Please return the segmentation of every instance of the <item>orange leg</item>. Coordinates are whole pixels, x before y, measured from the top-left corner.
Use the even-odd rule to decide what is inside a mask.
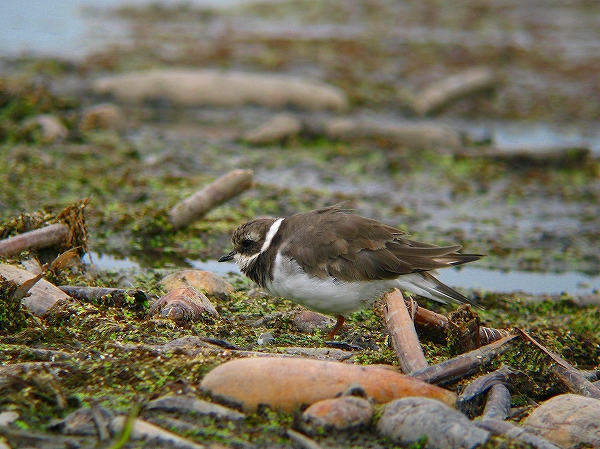
[[[329,333],[326,338],[330,340],[333,339],[336,334],[343,325],[345,321],[344,317],[340,315],[337,316],[337,321],[335,325],[331,331]]]

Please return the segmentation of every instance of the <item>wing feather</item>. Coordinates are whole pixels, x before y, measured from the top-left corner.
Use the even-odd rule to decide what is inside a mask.
[[[288,230],[297,229],[283,244],[281,249],[282,253],[295,259],[302,266],[308,274],[324,278],[331,275],[341,281],[394,279],[403,274],[428,271],[469,262],[481,258],[479,255],[459,254],[460,245],[448,246],[444,247],[406,239],[404,232],[371,219],[352,214],[349,210],[333,206],[308,213],[291,216],[282,223]]]

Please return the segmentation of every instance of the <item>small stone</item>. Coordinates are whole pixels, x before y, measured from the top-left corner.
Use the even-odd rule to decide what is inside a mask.
[[[252,144],[259,145],[263,145],[281,142],[295,136],[300,132],[302,125],[300,121],[296,118],[287,114],[279,114],[270,119],[270,120],[257,128],[249,131],[243,134],[242,139]]]
[[[573,394],[565,394],[556,396],[545,402],[533,411],[526,420],[524,426],[527,430],[540,436],[564,448],[573,448],[582,445],[586,447],[600,447],[600,400]]]
[[[41,132],[41,142],[48,143],[59,141],[65,139],[68,134],[68,130],[61,120],[57,116],[50,114],[41,114],[25,121],[22,126],[24,130],[32,130],[36,128],[39,128]]]
[[[5,411],[0,413],[0,427],[4,427],[9,425],[16,421],[19,417],[20,416],[18,412],[14,411]]]
[[[309,310],[304,310],[297,313],[293,318],[292,322],[301,333],[312,334],[318,329],[324,332],[329,331],[331,327],[335,324],[335,320],[325,315]]]
[[[160,312],[160,315],[164,318],[169,318],[178,321],[195,321],[200,319],[204,314],[208,314],[217,316],[218,313],[212,304],[204,294],[191,287],[181,287],[172,290],[154,302],[150,307],[149,314],[153,315]]]
[[[377,425],[377,429],[381,434],[389,437],[394,441],[404,446],[413,444],[420,440],[423,436],[427,436],[427,447],[433,449],[460,448],[471,449],[484,444],[488,441],[491,433],[476,426],[464,415],[458,411],[445,405],[438,401],[423,397],[407,397],[389,402],[385,407],[384,411]]]
[[[150,401],[145,407],[146,410],[162,410],[187,414],[194,413],[200,415],[208,415],[231,420],[238,421],[245,419],[245,415],[235,410],[216,404],[207,401],[185,396],[166,396]]]
[[[67,415],[64,419],[53,421],[49,427],[60,431],[61,433],[69,435],[98,435],[98,420],[101,419],[106,422],[107,427],[114,415],[112,411],[101,407],[96,407],[95,410],[91,408],[81,408]]]
[[[354,396],[344,396],[339,398],[327,399],[317,402],[308,407],[303,413],[301,417],[301,424],[304,431],[312,435],[320,434],[323,430],[327,431],[332,430],[340,431],[352,429],[368,425],[371,421],[373,416],[373,408],[370,402],[366,399]]]
[[[83,111],[79,127],[81,132],[88,132],[96,130],[119,130],[123,128],[124,118],[121,108],[111,103],[103,103],[88,108]]]
[[[265,332],[260,335],[257,341],[258,345],[267,345],[272,344],[275,340],[273,334],[269,332]]]
[[[210,271],[189,269],[191,270],[184,270],[168,275],[159,282],[167,292],[182,287],[193,287],[209,296],[213,296],[219,299],[223,300],[227,299],[228,295],[234,292],[234,287],[220,276]]]

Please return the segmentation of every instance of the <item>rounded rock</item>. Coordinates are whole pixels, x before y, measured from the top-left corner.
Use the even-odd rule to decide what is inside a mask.
[[[195,321],[201,318],[204,314],[219,315],[206,296],[192,287],[180,287],[169,292],[157,300],[151,305],[149,313],[153,315],[159,312],[163,318],[169,318],[178,321]]]
[[[373,408],[370,402],[366,399],[354,396],[344,396],[339,398],[327,399],[317,402],[308,407],[303,413],[301,417],[301,425],[306,432],[312,434],[319,434],[321,430],[332,430],[341,431],[358,428],[369,424],[373,417]]]
[[[168,291],[184,287],[192,287],[205,293],[206,295],[215,297],[223,300],[227,298],[229,294],[234,293],[234,287],[220,276],[210,271],[189,269],[191,270],[184,270],[168,275],[160,281],[160,284]]]
[[[401,445],[411,445],[420,440],[423,436],[427,436],[427,447],[434,449],[458,448],[473,449],[484,444],[488,441],[491,433],[476,426],[462,413],[439,402],[425,397],[407,397],[389,402],[386,406],[377,426],[378,431]]]
[[[524,426],[527,430],[540,436],[564,448],[573,448],[583,444],[587,447],[600,447],[600,400],[573,394],[566,394],[553,397],[545,402],[533,411],[526,420]]]

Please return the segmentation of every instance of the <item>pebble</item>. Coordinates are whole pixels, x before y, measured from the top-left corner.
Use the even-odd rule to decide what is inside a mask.
[[[292,321],[293,325],[301,332],[307,334],[312,334],[317,330],[324,332],[329,331],[331,327],[336,323],[332,318],[314,311],[304,310],[295,314]]]
[[[223,300],[227,299],[228,295],[234,292],[234,287],[220,276],[210,271],[189,269],[191,270],[184,270],[168,275],[159,282],[167,292],[182,287],[193,287],[209,296],[213,296],[219,299]]]
[[[450,405],[455,403],[456,395],[452,392],[401,374],[394,370],[376,366],[355,365],[331,361],[317,360],[293,357],[276,357],[268,356],[257,358],[246,358],[229,361],[215,368],[206,375],[201,383],[201,389],[228,404],[240,405],[245,412],[254,412],[261,403],[284,412],[290,412],[303,405],[310,405],[320,400],[336,397],[352,385],[357,384],[377,403],[384,403],[396,398],[417,395],[431,397]]]
[[[41,130],[41,142],[48,143],[60,141],[66,138],[68,134],[68,130],[59,117],[51,114],[41,114],[25,121],[22,126],[26,129],[31,129],[37,127]]]
[[[257,340],[257,343],[262,346],[265,345],[269,345],[273,343],[274,343],[275,339],[272,333],[270,332],[265,332],[260,335]]]
[[[184,449],[203,449],[206,447],[190,440],[183,438],[176,434],[146,421],[139,419],[135,419],[131,431],[131,440],[138,440],[153,441],[160,445],[156,447],[174,447]],[[126,416],[118,416],[112,419],[110,426],[111,431],[115,434],[119,434],[124,428],[127,418]]]
[[[323,430],[328,431],[332,430],[341,431],[358,428],[368,425],[372,420],[374,411],[370,401],[364,398],[353,396],[344,396],[339,398],[327,399],[316,402],[307,408],[301,415],[301,422],[302,430],[309,434],[314,435],[322,434]]]
[[[100,418],[107,425],[114,416],[113,412],[102,407],[96,407],[95,410],[91,408],[81,408],[71,413],[62,419],[51,422],[49,428],[58,430],[67,435],[98,435],[99,430],[98,427]]]
[[[145,407],[146,410],[161,410],[185,413],[195,413],[201,415],[208,415],[235,421],[239,421],[244,419],[245,415],[235,410],[207,401],[185,396],[166,396],[148,402]]]
[[[181,287],[172,290],[155,301],[150,307],[149,314],[154,315],[158,313],[164,318],[169,318],[175,321],[194,321],[198,320],[207,314],[218,316],[218,313],[212,304],[204,294],[192,287]]]
[[[0,427],[4,427],[9,425],[19,419],[19,413],[15,411],[4,411],[0,413]]]
[[[119,130],[123,128],[124,116],[120,107],[114,104],[108,103],[103,103],[84,109],[82,112],[79,127],[80,131],[84,132],[88,132],[96,130]]]
[[[408,397],[389,402],[385,407],[377,426],[379,432],[401,445],[411,445],[420,440],[423,436],[427,436],[427,447],[431,449],[440,449],[457,448],[472,449],[486,443],[491,435],[488,431],[478,428],[464,415],[458,411],[445,405],[438,401],[423,397]]]
[[[255,145],[263,145],[281,142],[297,135],[300,131],[302,127],[300,120],[288,114],[280,114],[273,117],[267,122],[257,128],[248,131],[242,135],[242,140]]]
[[[573,448],[582,445],[586,447],[600,447],[600,400],[573,394],[564,394],[552,398],[542,404],[533,411],[525,421],[524,426],[527,430],[540,436],[564,448]]]

